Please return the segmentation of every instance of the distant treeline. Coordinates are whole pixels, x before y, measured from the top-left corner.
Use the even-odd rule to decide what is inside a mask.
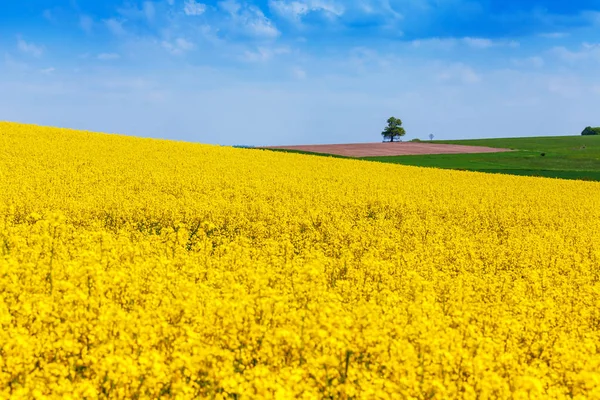
[[[588,126],[582,131],[581,135],[600,135],[600,127],[592,127]]]

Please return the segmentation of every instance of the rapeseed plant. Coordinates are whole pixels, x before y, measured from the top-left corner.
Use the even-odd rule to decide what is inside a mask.
[[[600,187],[598,183],[496,175],[409,167],[350,160],[127,137],[0,122],[0,398],[358,398],[471,399],[600,398]]]

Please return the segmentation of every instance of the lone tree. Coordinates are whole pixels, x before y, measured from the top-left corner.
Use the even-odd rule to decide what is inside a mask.
[[[394,138],[399,138],[405,135],[406,133],[405,129],[401,126],[403,122],[399,119],[394,117],[390,117],[387,121],[388,125],[381,134],[385,138],[383,140],[388,139],[392,142],[394,142]]]
[[[433,134],[429,134],[429,139],[432,140],[433,140],[434,136]]]

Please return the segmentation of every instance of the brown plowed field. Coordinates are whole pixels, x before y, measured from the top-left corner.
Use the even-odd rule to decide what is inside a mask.
[[[440,154],[482,153],[484,153],[512,151],[510,149],[494,148],[487,147],[429,143],[423,142],[388,142],[384,143],[366,143],[344,144],[310,145],[278,146],[263,147],[269,149],[281,149],[294,150],[318,153],[331,154],[352,157],[386,156],[409,155]]]

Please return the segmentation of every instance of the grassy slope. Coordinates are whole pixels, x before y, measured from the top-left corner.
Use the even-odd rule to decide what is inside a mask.
[[[460,144],[464,145],[483,146],[514,149],[519,151],[504,153],[461,154],[439,155],[364,157],[368,160],[418,166],[454,169],[462,169],[483,172],[552,177],[567,179],[583,179],[600,181],[600,136],[562,136],[558,137],[537,137],[442,141],[433,141],[437,143]],[[545,152],[545,156],[540,155]]]

